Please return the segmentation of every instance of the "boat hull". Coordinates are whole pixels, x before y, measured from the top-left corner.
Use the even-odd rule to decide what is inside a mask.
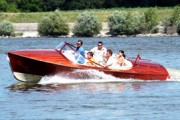
[[[44,61],[37,60],[15,54],[8,53],[9,60],[11,68],[12,71],[15,78],[20,81],[29,82],[38,82],[43,76],[48,75],[54,75],[63,72],[69,72],[73,70],[73,68],[64,66],[60,64],[56,63],[52,63]]]
[[[24,82],[36,82],[40,81],[43,76],[31,74],[26,73],[14,72],[13,73],[14,77],[18,80]]]
[[[11,68],[12,71],[15,78],[21,81],[28,82],[39,82],[39,81],[43,76],[48,75],[53,75],[61,73],[70,73],[77,69],[92,69],[104,72],[106,74],[107,74],[120,78],[125,78],[129,79],[129,78],[145,80],[166,80],[169,76],[168,72],[166,70],[162,65],[155,63],[154,63],[147,61],[142,61],[136,62],[136,63],[131,69],[127,70],[114,70],[106,68],[100,67],[84,66],[86,65],[75,64],[70,61],[64,56],[60,54],[55,50],[40,50],[30,51],[24,50],[26,51],[21,51],[9,52],[8,55]],[[135,61],[134,59],[130,59],[130,60],[134,65]]]

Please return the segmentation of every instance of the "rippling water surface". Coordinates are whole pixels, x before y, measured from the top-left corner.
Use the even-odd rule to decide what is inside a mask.
[[[180,116],[180,64],[180,37],[162,37],[156,38],[152,38],[81,38],[84,42],[83,47],[88,50],[95,46],[99,40],[104,41],[104,46],[111,49],[116,53],[121,49],[123,49],[128,57],[136,57],[137,54],[140,54],[142,58],[151,60],[160,63],[167,69],[171,76],[171,79],[167,81],[146,81],[130,79],[122,79],[107,75],[101,72],[90,70],[74,71],[74,75],[80,74],[80,75],[88,73],[88,77],[78,78],[79,77],[69,78],[61,74],[52,76],[44,76],[38,84],[27,84],[17,81],[12,74],[5,54],[9,51],[23,49],[49,48],[53,48],[62,41],[66,41],[70,43],[75,44],[78,38],[44,38],[4,39],[0,38],[0,114],[0,119],[4,120],[7,119],[49,119],[72,120],[82,119],[83,120],[111,120],[115,119],[130,120],[179,120]]]

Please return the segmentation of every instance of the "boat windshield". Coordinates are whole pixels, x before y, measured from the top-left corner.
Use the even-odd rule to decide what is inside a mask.
[[[75,61],[76,56],[78,56],[78,55],[83,57],[81,54],[77,53],[75,49],[74,50],[75,47],[74,46],[70,44],[65,42],[61,42],[60,44],[55,47],[56,50],[62,54],[68,59],[73,62],[76,63],[76,59]]]
[[[62,42],[56,46],[55,49],[59,51],[67,44],[64,42]]]

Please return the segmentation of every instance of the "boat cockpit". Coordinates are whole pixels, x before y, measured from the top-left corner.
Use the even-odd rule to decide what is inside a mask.
[[[87,55],[86,57],[88,51],[85,51],[86,55],[85,53],[85,56],[83,56],[77,52],[76,51],[75,49],[77,48],[71,44],[70,44],[66,42],[61,42],[60,44],[55,47],[55,50],[59,52],[64,55],[67,59],[76,64],[78,64],[75,58],[76,56],[80,56],[84,58],[85,59],[85,63],[88,61],[87,59]],[[132,63],[128,60],[125,60],[126,64],[126,66],[122,66],[118,65],[117,66],[112,68],[110,67],[109,69],[124,70],[128,70],[132,68],[133,67]],[[95,67],[105,67],[102,65],[97,63]],[[88,66],[87,64],[80,64],[83,65]]]

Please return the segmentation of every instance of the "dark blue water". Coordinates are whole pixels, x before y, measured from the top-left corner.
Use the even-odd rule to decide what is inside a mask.
[[[131,79],[127,80],[112,77],[100,72],[94,71],[79,71],[82,72],[87,72],[93,77],[88,79],[68,79],[61,75],[49,76],[43,77],[39,84],[34,85],[32,84],[25,84],[17,81],[12,74],[5,54],[9,51],[23,49],[49,48],[53,48],[62,41],[66,41],[70,43],[75,44],[78,38],[36,38],[12,39],[8,38],[6,39],[0,38],[0,119],[4,120],[15,119],[49,119],[72,120],[82,119],[83,120],[144,120],[179,120],[180,116],[180,41],[180,37],[163,37],[155,38],[157,37],[148,38],[81,38],[84,42],[83,47],[88,50],[97,45],[98,40],[104,41],[104,46],[111,49],[116,53],[121,49],[123,49],[128,57],[136,57],[137,54],[140,54],[142,58],[151,60],[162,64],[169,72],[171,76],[171,79],[167,81],[135,81]]]

